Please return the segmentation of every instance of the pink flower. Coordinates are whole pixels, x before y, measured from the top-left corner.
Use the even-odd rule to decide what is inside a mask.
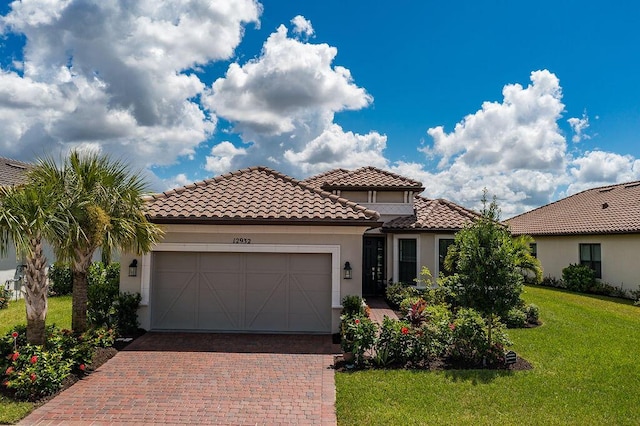
[[[403,335],[407,335],[409,333],[409,329],[406,327],[402,327],[401,332]]]
[[[35,355],[30,358],[30,360],[31,364],[35,364],[38,360],[38,357]]]
[[[18,358],[20,354],[18,352],[14,352],[12,356],[11,355],[11,360],[14,361],[16,361]]]
[[[19,336],[18,332],[14,331],[12,334],[12,337],[15,339]]]
[[[85,364],[81,364],[80,363],[79,368],[81,371],[85,371],[86,367]]]
[[[3,382],[2,385],[6,387],[9,387],[10,386],[10,382],[7,380]]]
[[[455,330],[456,327],[455,324],[452,323],[450,324],[449,325],[450,330],[453,330],[451,331]]]
[[[355,324],[360,324],[360,320],[359,319],[355,319]]]
[[[37,377],[35,373],[31,373],[30,378],[33,383],[35,381]]]
[[[10,366],[10,368],[9,366],[5,372],[5,375],[8,375],[14,372],[15,371],[14,367]]]

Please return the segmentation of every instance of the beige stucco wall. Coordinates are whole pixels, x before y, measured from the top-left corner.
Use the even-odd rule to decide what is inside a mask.
[[[362,289],[362,237],[367,228],[362,226],[324,226],[234,225],[164,225],[166,234],[162,243],[217,244],[233,244],[235,239],[250,240],[250,245],[340,245],[340,301],[344,296],[354,294],[361,295]],[[139,265],[137,277],[128,277],[128,266],[135,257],[141,265],[141,258],[129,254],[123,254],[121,262],[121,291],[142,292],[142,269]],[[138,315],[142,328],[148,329],[150,324],[150,308],[146,305],[140,307]],[[332,330],[337,333],[339,326],[340,306],[332,306]],[[353,278],[349,280],[343,279],[342,268],[348,260],[352,266]]]
[[[368,191],[341,191],[340,193],[340,197],[345,198],[351,201],[356,202],[367,202],[368,200]]]
[[[602,270],[602,281],[615,286],[621,286],[625,289],[635,290],[639,288],[640,280],[640,236],[631,234],[623,235],[562,236],[536,237],[538,258],[542,264],[544,277],[548,276],[562,278],[562,269],[573,263],[579,263],[579,243],[601,244]]]
[[[376,191],[376,203],[404,203],[404,191]]]

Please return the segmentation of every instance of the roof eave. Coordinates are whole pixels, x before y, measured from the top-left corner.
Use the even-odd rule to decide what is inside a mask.
[[[192,217],[155,217],[151,216],[148,221],[157,224],[170,224],[225,225],[289,225],[300,226],[304,225],[321,226],[364,226],[374,228],[382,226],[383,222],[380,222],[375,219],[289,219],[267,218],[214,218]]]

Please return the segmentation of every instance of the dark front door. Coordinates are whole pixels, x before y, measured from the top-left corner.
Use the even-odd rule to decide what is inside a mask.
[[[382,237],[364,237],[363,244],[363,285],[362,292],[364,296],[383,295],[384,291],[385,263],[385,239],[383,235]]]

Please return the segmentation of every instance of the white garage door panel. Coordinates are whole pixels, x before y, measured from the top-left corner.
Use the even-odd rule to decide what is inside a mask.
[[[152,329],[159,329],[271,332],[331,332],[331,254],[251,253],[218,253],[155,252],[153,258],[153,268],[151,297],[152,315]]]

